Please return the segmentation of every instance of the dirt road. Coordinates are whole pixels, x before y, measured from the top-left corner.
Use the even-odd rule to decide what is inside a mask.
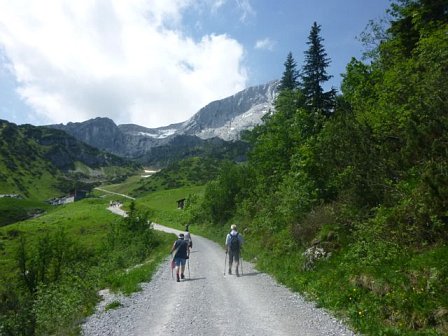
[[[101,308],[82,325],[84,335],[201,335],[299,335],[304,336],[355,335],[336,319],[286,288],[278,284],[268,275],[258,272],[251,263],[243,262],[243,276],[224,275],[225,252],[221,246],[204,238],[193,235],[194,248],[189,261],[190,272],[186,271],[187,279],[178,283],[172,277],[168,258],[161,266],[150,283],[143,284],[143,290],[129,297],[115,297],[107,296],[106,300],[120,300],[122,307],[106,312]],[[156,225],[156,229],[177,233],[175,230]]]
[[[98,187],[94,188],[94,189],[107,193],[119,196],[133,200],[135,200],[135,198],[124,194],[118,193],[101,188]]]

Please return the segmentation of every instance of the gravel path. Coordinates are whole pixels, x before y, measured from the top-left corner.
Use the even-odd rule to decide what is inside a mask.
[[[244,262],[243,267],[244,274],[239,277],[224,274],[225,252],[219,245],[207,239],[192,235],[194,246],[190,258],[190,277],[186,268],[187,279],[178,283],[172,279],[168,258],[161,265],[151,281],[142,285],[142,291],[127,297],[112,295],[103,290],[104,300],[97,308],[97,312],[86,320],[82,327],[84,335],[131,335],[135,336],[154,335],[254,335],[259,336],[270,335],[330,336],[355,335],[349,329],[333,317],[283,286],[279,285],[268,275],[258,272],[251,263]],[[118,299],[123,304],[120,308],[104,312],[105,304]],[[179,231],[155,225],[155,229],[162,229],[169,232],[177,233]]]
[[[97,187],[93,189],[95,189],[109,194],[112,194],[120,196],[133,200],[135,200],[135,198],[124,194],[118,193],[101,188]]]

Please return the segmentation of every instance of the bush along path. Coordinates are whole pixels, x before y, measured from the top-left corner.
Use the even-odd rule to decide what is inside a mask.
[[[142,284],[142,290],[129,296],[106,296],[109,304],[103,302],[97,308],[96,313],[88,318],[82,327],[83,335],[162,335],[166,334],[173,335],[300,335],[304,336],[355,335],[343,323],[310,302],[305,301],[301,296],[278,284],[268,275],[257,271],[252,263],[243,261],[244,274],[238,277],[234,275],[224,275],[226,254],[219,245],[207,239],[193,235],[194,246],[189,261],[190,275],[186,274],[186,279],[178,283],[172,277],[169,257],[162,263],[150,282]],[[157,224],[153,228],[176,234],[180,232]],[[104,309],[111,306],[114,309]]]

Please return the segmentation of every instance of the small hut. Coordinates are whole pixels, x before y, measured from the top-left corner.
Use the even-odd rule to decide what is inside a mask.
[[[177,200],[177,208],[180,209],[184,209],[185,204],[185,200],[187,199],[183,198],[179,200]]]

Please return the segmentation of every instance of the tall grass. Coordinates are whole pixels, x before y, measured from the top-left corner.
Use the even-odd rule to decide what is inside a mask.
[[[75,203],[62,206],[41,217],[0,228],[0,335],[7,335],[77,335],[83,317],[90,313],[98,299],[96,294],[99,289],[106,287],[128,293],[139,289],[139,283],[148,280],[161,260],[166,257],[173,237],[160,233],[156,233],[149,229],[148,220],[138,209],[134,209],[133,214],[125,219],[106,211],[110,198],[105,197],[100,199],[88,199]]]

